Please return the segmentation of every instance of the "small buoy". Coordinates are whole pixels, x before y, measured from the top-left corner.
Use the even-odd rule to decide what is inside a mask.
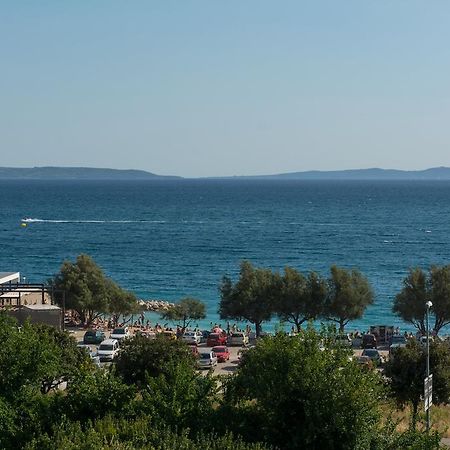
[[[22,222],[21,225],[21,227],[27,227],[27,224]]]

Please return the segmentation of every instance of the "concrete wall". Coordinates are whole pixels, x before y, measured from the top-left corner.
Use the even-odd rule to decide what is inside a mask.
[[[54,327],[61,330],[62,316],[62,309],[32,310],[27,308],[21,307],[23,308],[7,311],[11,316],[16,318],[21,326],[28,318],[32,324],[46,324]]]

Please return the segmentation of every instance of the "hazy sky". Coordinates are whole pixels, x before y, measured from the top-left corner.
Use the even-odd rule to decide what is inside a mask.
[[[161,174],[192,176],[275,173],[313,169],[333,169],[376,167],[414,169],[450,164],[450,2],[443,0],[328,0],[292,1],[236,0],[86,1],[4,0],[0,2],[0,166],[62,165],[144,169]]]

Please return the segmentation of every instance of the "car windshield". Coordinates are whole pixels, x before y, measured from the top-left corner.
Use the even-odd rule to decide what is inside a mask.
[[[193,336],[196,334],[193,332],[187,332],[186,331],[185,336]]]
[[[113,345],[109,344],[102,344],[99,346],[99,350],[108,351],[112,351],[113,349]]]
[[[96,332],[94,331],[86,331],[85,336],[95,336]]]
[[[225,352],[225,348],[223,347],[214,347],[212,350],[213,352],[218,353],[223,353]]]
[[[406,342],[406,338],[403,336],[392,336],[392,343],[404,343]]]
[[[201,359],[210,359],[211,356],[210,353],[201,353],[200,356]]]
[[[364,355],[370,356],[373,355],[377,355],[378,353],[378,351],[373,349],[367,349],[365,350],[364,351]]]
[[[125,334],[125,329],[121,328],[118,328],[114,329],[112,334]]]
[[[233,337],[239,338],[243,337],[243,333],[233,333],[232,336]]]
[[[215,333],[211,333],[209,336],[210,338],[215,339],[219,338],[219,334]]]

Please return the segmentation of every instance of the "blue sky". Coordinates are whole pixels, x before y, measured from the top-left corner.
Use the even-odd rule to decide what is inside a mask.
[[[0,166],[62,165],[145,169],[156,173],[189,176],[263,174],[316,169],[326,170],[373,167],[416,169],[450,164],[450,102],[450,2],[442,0],[266,1],[262,0],[146,1],[0,1]]]

